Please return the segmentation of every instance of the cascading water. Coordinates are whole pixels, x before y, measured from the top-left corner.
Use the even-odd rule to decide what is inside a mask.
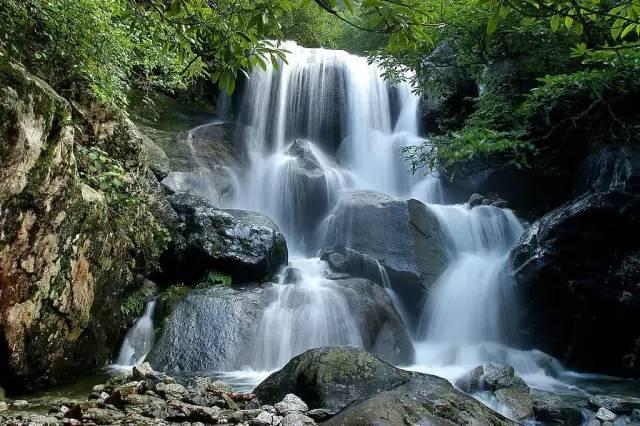
[[[136,321],[132,327],[128,330],[116,361],[116,366],[121,367],[130,367],[142,363],[154,344],[155,338],[155,333],[153,325],[153,314],[155,309],[156,299],[148,301],[145,310],[144,315]]]
[[[412,198],[425,202],[436,217],[448,241],[448,267],[429,289],[415,338],[417,370],[425,370],[452,379],[478,365],[493,362],[513,365],[526,378],[545,374],[540,366],[553,364],[551,358],[539,352],[509,350],[513,302],[509,269],[505,263],[510,248],[522,232],[522,227],[511,211],[489,206],[444,205],[445,194],[437,176],[411,176],[400,149],[420,142],[418,119],[418,99],[407,84],[389,85],[376,65],[342,51],[302,48],[287,42],[287,61],[276,70],[271,66],[253,71],[246,85],[238,121],[238,133],[247,166],[237,172],[233,199],[224,206],[262,212],[273,218],[285,235],[291,256],[289,268],[272,287],[265,287],[265,300],[270,301],[262,313],[248,368],[255,370],[271,370],[281,367],[292,357],[307,349],[326,345],[349,344],[364,347],[368,337],[354,313],[353,298],[350,302],[330,278],[328,266],[316,256],[327,240],[327,224],[338,208],[345,189],[374,190],[388,195],[390,201]],[[383,286],[409,329],[408,314],[392,287],[384,260],[360,254],[348,257],[362,264],[351,267]],[[128,355],[127,363],[139,362]],[[196,166],[207,167],[204,163],[196,161]]]

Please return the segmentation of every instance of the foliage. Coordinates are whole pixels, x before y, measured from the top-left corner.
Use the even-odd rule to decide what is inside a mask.
[[[344,32],[347,28],[346,24],[327,13],[323,13],[316,5],[310,2],[305,2],[305,4],[295,8],[290,12],[285,14],[281,20],[282,31],[283,35],[286,39],[295,41],[300,45],[306,47],[320,47],[332,49],[344,48],[343,38]]]
[[[280,58],[282,54],[274,42],[264,40],[280,34],[278,18],[294,4],[292,0],[224,0],[213,3],[206,0],[179,0],[168,2],[159,0],[6,0],[0,4],[0,19],[3,23],[1,39],[9,53],[59,90],[67,90],[80,83],[87,85],[100,101],[122,104],[126,102],[125,92],[132,84],[168,89],[183,88],[197,77],[208,76],[228,90],[233,90],[237,72]]]
[[[232,285],[233,280],[231,276],[217,271],[210,271],[196,286],[196,288],[206,288],[215,285],[223,285],[228,286]]]
[[[132,258],[132,269],[139,268],[153,269],[155,260],[159,257],[160,251],[167,243],[169,239],[168,231],[158,222],[149,207],[152,203],[146,183],[133,174],[125,172],[124,165],[97,146],[86,147],[81,145],[76,145],[76,151],[81,179],[90,186],[99,190],[104,195],[109,211],[109,216],[114,225],[127,244],[127,248],[135,254]]]
[[[140,317],[143,315],[145,308],[147,297],[141,289],[128,295],[124,300],[120,307],[120,309],[122,316],[122,321],[121,328],[125,329],[130,326],[129,321]]]

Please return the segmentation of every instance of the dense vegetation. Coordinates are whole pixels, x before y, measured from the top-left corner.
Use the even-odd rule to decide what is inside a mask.
[[[604,134],[608,141],[627,142],[637,138],[637,115],[632,101],[640,89],[640,0],[428,0],[306,0],[223,0],[214,2],[198,0],[5,0],[0,6],[1,44],[12,55],[63,93],[88,90],[100,101],[125,105],[130,87],[169,92],[190,88],[197,80],[210,80],[231,93],[238,75],[284,57],[279,41],[293,39],[304,45],[343,49],[366,54],[383,65],[390,79],[411,75],[416,89],[428,98],[448,99],[457,81],[471,81],[479,90],[464,92],[444,114],[437,115],[430,142],[406,151],[415,168],[452,169],[479,158],[498,166],[526,167],[558,150],[586,149]],[[446,63],[438,63],[438,49],[447,51]],[[568,141],[567,131],[580,128],[579,137],[573,133]]]

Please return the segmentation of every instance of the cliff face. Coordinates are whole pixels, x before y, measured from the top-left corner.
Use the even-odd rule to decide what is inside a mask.
[[[31,75],[22,67],[0,55],[0,384],[10,391],[29,390],[58,382],[108,362],[121,335],[121,301],[131,289],[133,278],[128,266],[130,262],[126,241],[110,219],[108,202],[103,194],[82,182],[74,153],[74,140],[88,140],[96,135],[85,134],[78,129],[93,129],[89,122],[73,125],[71,105],[52,90],[46,83]],[[107,129],[102,135],[101,143],[107,144],[128,138],[137,138],[134,131],[125,134]],[[133,169],[143,169],[140,151],[137,157],[127,153]],[[111,126],[124,129],[128,126]]]

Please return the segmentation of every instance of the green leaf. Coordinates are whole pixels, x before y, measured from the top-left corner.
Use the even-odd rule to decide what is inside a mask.
[[[556,32],[558,30],[560,23],[560,16],[558,15],[553,15],[551,19],[551,27],[552,31]]]
[[[492,34],[496,31],[498,23],[498,21],[500,17],[500,8],[498,7],[499,8],[495,8],[488,22],[487,27],[487,32],[488,34]]]

